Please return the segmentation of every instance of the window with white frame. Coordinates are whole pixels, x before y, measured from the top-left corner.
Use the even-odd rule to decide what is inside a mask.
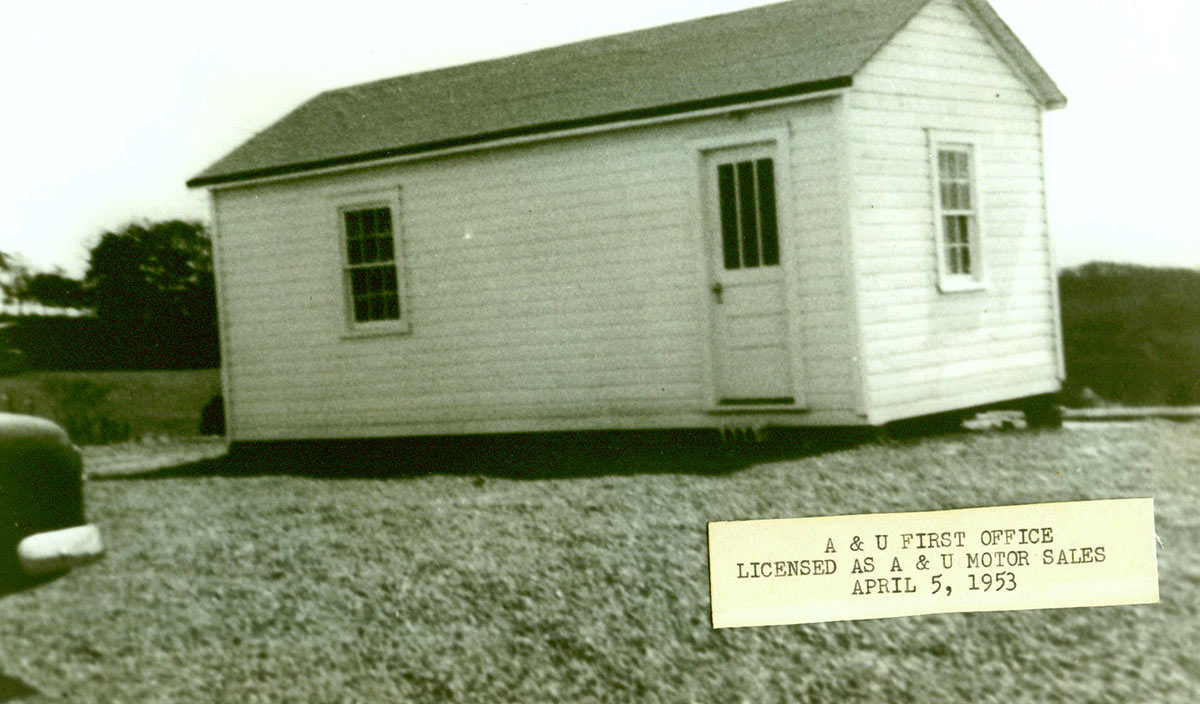
[[[339,208],[343,258],[342,265],[348,317],[352,330],[395,330],[407,325],[398,255],[398,202],[393,199],[357,204]]]
[[[939,284],[942,290],[958,290],[978,288],[983,284],[983,269],[981,236],[976,183],[976,148],[970,141],[942,141],[934,138],[931,145],[935,187],[934,201],[939,262]]]

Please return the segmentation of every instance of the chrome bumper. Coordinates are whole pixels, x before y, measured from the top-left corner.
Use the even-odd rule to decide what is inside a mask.
[[[90,524],[30,535],[20,541],[17,547],[17,554],[22,569],[30,575],[42,575],[62,571],[98,560],[105,552],[99,528],[94,525]]]

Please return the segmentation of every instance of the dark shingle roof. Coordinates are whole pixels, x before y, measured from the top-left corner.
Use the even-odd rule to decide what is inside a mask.
[[[528,134],[680,112],[846,86],[859,68],[929,0],[795,0],[788,2],[587,41],[494,60],[392,78],[322,93],[258,134],[188,182],[193,187],[298,172]],[[1015,38],[992,13],[1002,30]]]

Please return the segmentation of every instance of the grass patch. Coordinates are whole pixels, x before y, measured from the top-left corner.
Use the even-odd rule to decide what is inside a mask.
[[[38,415],[52,419],[68,428],[83,426],[89,430],[71,433],[77,443],[99,443],[131,437],[169,435],[186,437],[198,435],[201,410],[212,396],[220,392],[219,370],[208,369],[176,371],[43,372],[29,372],[0,378],[0,410]]]
[[[728,472],[640,471],[618,453],[592,464],[586,477],[521,479],[513,476],[511,455],[478,463],[473,473],[403,473],[403,456],[393,458],[396,477],[320,478],[325,458],[298,454],[266,475],[215,460],[188,469],[88,483],[89,516],[105,530],[109,557],[46,587],[0,600],[0,674],[38,691],[29,703],[65,697],[73,701],[625,701],[1052,702],[1195,701],[1200,694],[1200,495],[1194,473],[1200,462],[1200,424],[1084,424],[1056,432],[967,433],[796,456],[768,456]],[[713,631],[708,616],[705,522],[715,520],[943,509],[984,505],[1155,496],[1162,604],[1146,606],[941,615],[872,621]],[[160,456],[176,446],[142,443],[87,450],[87,463],[99,473],[121,474],[171,463]],[[215,455],[219,444],[188,446]]]

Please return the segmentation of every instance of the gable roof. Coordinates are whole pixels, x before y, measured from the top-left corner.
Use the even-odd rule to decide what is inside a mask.
[[[752,102],[850,86],[854,74],[930,0],[794,0],[787,2],[586,41],[493,60],[391,78],[322,93],[303,104],[186,183],[191,188],[308,171],[509,138]],[[1042,103],[1055,108],[1066,99],[984,0],[966,0],[1022,71]]]

